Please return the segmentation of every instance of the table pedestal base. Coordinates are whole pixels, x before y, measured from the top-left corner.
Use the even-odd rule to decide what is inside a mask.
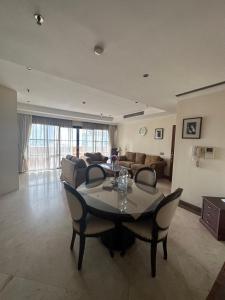
[[[101,238],[103,244],[110,250],[123,252],[124,251],[133,245],[135,238],[133,234],[125,228],[121,226],[116,226],[115,229],[112,230],[103,234]]]

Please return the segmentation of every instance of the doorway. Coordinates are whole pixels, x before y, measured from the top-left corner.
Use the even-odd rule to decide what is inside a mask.
[[[176,125],[173,125],[172,129],[172,133],[171,148],[170,163],[170,169],[169,176],[169,180],[172,181],[173,171],[174,155],[175,143],[176,129]]]

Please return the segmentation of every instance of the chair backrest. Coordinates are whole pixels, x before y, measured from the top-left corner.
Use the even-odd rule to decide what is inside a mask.
[[[147,185],[154,187],[156,186],[157,180],[156,173],[154,169],[150,167],[145,167],[140,169],[136,172],[134,180],[139,183]]]
[[[104,170],[100,165],[94,164],[89,166],[88,167],[86,171],[86,183],[89,183],[93,181],[100,180],[102,179],[103,181],[106,177],[106,174]]]
[[[86,205],[85,201],[81,195],[72,187],[68,184],[69,183],[64,182],[64,185],[66,193],[67,200],[70,211],[71,216],[74,222],[81,222],[85,220],[87,213]]]
[[[183,189],[179,188],[172,193],[163,199],[158,205],[155,210],[154,216],[153,220],[158,230],[167,230],[169,227],[173,217],[175,213],[175,211],[179,203],[180,197],[183,191]]]

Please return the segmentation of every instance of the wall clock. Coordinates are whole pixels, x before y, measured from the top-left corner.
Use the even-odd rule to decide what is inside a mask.
[[[145,136],[147,133],[147,128],[146,127],[142,127],[139,129],[139,133],[141,136]]]

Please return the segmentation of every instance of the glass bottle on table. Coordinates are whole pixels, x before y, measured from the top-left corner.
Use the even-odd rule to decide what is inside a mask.
[[[118,182],[118,190],[123,191],[127,190],[128,178],[128,172],[126,168],[122,168],[119,173]]]

